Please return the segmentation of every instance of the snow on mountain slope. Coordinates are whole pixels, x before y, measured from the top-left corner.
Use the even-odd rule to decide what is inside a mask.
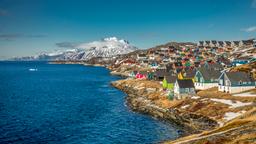
[[[137,48],[133,46],[130,45],[128,41],[124,40],[120,40],[115,37],[109,37],[111,38],[106,38],[100,41],[96,41],[88,43],[84,43],[78,44],[75,48],[66,50],[61,50],[50,53],[42,53],[36,56],[28,57],[23,57],[27,60],[88,60],[94,57],[111,57],[122,54],[126,54],[133,51],[137,50]],[[22,60],[22,57],[18,59]]]

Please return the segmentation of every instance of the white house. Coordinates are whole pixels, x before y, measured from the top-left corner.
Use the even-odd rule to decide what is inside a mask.
[[[193,81],[190,79],[183,79],[181,80],[177,79],[174,85],[174,98],[179,99],[184,98],[188,96],[191,96],[195,94],[195,89]]]
[[[194,78],[195,82],[195,88],[198,90],[203,90],[208,89],[214,87],[218,87],[218,78],[219,78],[221,74],[220,71],[217,71],[215,70],[202,67],[203,68],[199,68],[196,73]]]
[[[218,90],[222,92],[233,93],[237,93],[252,89],[256,88],[255,87],[255,82],[247,73],[241,72],[222,72],[221,76],[219,78],[219,85]]]
[[[213,47],[217,47],[217,41],[215,40],[211,40],[210,42],[210,46]]]
[[[147,59],[147,55],[145,54],[137,54],[137,60],[146,60]]]
[[[231,42],[229,41],[224,41],[224,46],[227,47],[231,47]]]
[[[232,47],[239,47],[240,42],[238,41],[232,41],[231,44]]]

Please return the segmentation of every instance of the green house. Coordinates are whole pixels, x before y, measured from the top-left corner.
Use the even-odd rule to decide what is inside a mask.
[[[154,73],[152,72],[148,72],[147,77],[147,79],[152,80],[154,77]]]
[[[191,64],[188,60],[185,64],[186,67],[190,67],[191,65]]]
[[[173,90],[175,81],[176,81],[177,77],[175,76],[165,76],[164,80],[163,81],[162,85],[164,89]]]

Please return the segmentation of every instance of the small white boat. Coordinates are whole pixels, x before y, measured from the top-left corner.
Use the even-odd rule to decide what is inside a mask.
[[[35,68],[30,68],[29,71],[37,71],[37,69]]]

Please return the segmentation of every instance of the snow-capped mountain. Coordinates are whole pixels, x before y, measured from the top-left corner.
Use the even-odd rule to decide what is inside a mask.
[[[49,53],[45,53],[45,52],[35,56],[26,57],[20,58],[16,58],[16,60],[88,60],[95,57],[111,57],[122,54],[126,54],[133,51],[137,50],[137,48],[133,46],[130,45],[128,41],[116,38],[117,37],[109,37],[111,38],[106,38],[99,41],[96,41],[88,43],[82,43],[75,46],[75,48],[64,50],[60,50],[53,52]]]

